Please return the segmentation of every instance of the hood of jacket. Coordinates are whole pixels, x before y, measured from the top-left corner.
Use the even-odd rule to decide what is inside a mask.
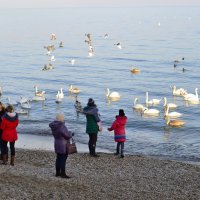
[[[4,118],[11,122],[12,122],[18,119],[18,114],[14,112],[13,113],[7,112],[4,114]]]
[[[94,114],[98,112],[98,108],[95,106],[86,106],[87,107],[84,107],[83,111],[87,114],[88,111],[90,114]]]
[[[64,125],[64,122],[55,120],[56,121],[51,122],[49,125],[49,127],[53,130],[55,130]]]
[[[127,121],[127,117],[125,116],[116,116],[116,120],[119,125],[125,125]]]

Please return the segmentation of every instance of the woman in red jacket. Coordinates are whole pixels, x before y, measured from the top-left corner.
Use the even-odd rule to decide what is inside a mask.
[[[6,112],[2,118],[1,128],[2,130],[2,150],[3,164],[7,164],[7,160],[8,150],[7,144],[9,141],[10,145],[11,155],[11,159],[10,163],[13,167],[14,166],[15,150],[15,142],[18,138],[17,131],[16,132],[16,127],[17,127],[19,122],[17,113],[15,113],[13,107],[10,105],[6,107]]]
[[[125,157],[124,156],[124,143],[126,140],[125,130],[125,126],[127,121],[127,117],[126,117],[123,109],[120,109],[119,111],[119,115],[116,116],[116,120],[115,120],[110,128],[108,128],[108,131],[110,131],[114,130],[114,138],[116,143],[117,141],[117,146],[115,155],[119,155],[120,148],[121,146],[121,158]]]

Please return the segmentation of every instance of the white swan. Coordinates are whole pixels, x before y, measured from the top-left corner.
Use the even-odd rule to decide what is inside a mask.
[[[50,40],[56,40],[56,36],[53,32],[50,37]]]
[[[20,96],[20,100],[18,102],[19,104],[26,103],[30,100],[29,99],[25,97]]]
[[[190,93],[183,96],[185,100],[189,101],[192,100],[190,101],[194,100],[195,101],[199,101],[198,96],[198,88],[195,89],[195,94]]]
[[[14,100],[10,100],[12,99],[9,97],[7,97],[8,103],[10,105],[14,106],[18,105],[18,102]]]
[[[28,100],[26,103],[22,103],[21,106],[22,109],[31,109],[31,105]]]
[[[54,62],[55,62],[55,57],[56,56],[52,55],[49,60],[49,61]]]
[[[160,103],[161,99],[155,99],[149,100],[148,97],[148,92],[146,92],[146,104],[148,104],[155,105]]]
[[[169,117],[176,118],[182,116],[182,114],[178,112],[169,112],[169,106],[168,106],[164,114],[165,117]]]
[[[147,115],[156,116],[154,115],[159,115],[160,111],[156,109],[149,109],[146,107],[144,107],[142,111],[143,114]]]
[[[106,97],[110,99],[114,99],[112,100],[116,99],[116,100],[120,98],[121,97],[119,93],[114,91],[115,92],[110,92],[109,88],[107,88],[107,92]]]
[[[167,98],[165,97],[163,97],[164,101],[164,105],[162,106],[172,108],[177,108],[177,105],[174,103],[167,103]]]
[[[80,89],[75,87],[75,88],[70,84],[69,88],[69,92],[72,93],[76,94],[80,93],[81,90]]]
[[[175,96],[183,96],[187,94],[187,91],[186,90],[182,88],[176,89],[176,88],[175,84],[174,86],[170,86],[172,89],[172,94]]]
[[[45,101],[46,100],[45,96],[34,96],[32,99],[32,101]]]
[[[35,96],[40,96],[38,97],[44,96],[45,92],[46,91],[39,91],[37,86],[35,84],[34,89],[35,87]]]
[[[61,88],[62,89],[58,90],[56,97],[58,99],[63,99],[64,97],[63,89]]]
[[[134,106],[133,107],[134,109],[143,110],[144,106],[141,104],[137,104],[138,99],[137,96],[134,100]]]
[[[60,90],[58,90],[56,97],[56,103],[61,103],[64,97],[64,96],[61,95]]]

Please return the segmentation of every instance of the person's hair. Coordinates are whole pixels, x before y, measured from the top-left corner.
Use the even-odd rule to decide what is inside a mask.
[[[90,106],[96,106],[96,105],[93,99],[91,98],[89,98],[88,101],[87,105]]]
[[[6,112],[10,112],[10,113],[14,112],[14,107],[12,105],[8,105],[5,110]]]
[[[5,105],[1,102],[0,101],[0,105],[2,109],[0,112],[4,112],[5,110]]]
[[[119,109],[119,116],[123,117],[124,115],[125,117],[125,114],[123,109]]]
[[[56,115],[56,120],[59,121],[64,122],[64,114],[60,113]]]

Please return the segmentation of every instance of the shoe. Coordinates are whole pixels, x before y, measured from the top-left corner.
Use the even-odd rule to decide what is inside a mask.
[[[57,177],[61,176],[60,173],[56,173],[55,177],[56,176]]]
[[[67,179],[71,178],[71,177],[65,174],[59,176],[62,178],[66,178]]]
[[[121,155],[121,158],[124,158],[124,155]]]
[[[3,159],[2,158],[3,162],[2,164],[7,165],[7,155],[5,154],[6,155],[2,155],[2,157]]]
[[[114,153],[115,156],[116,154],[116,156],[120,154],[118,153]]]
[[[13,166],[14,166],[15,156],[11,156],[10,165]]]

